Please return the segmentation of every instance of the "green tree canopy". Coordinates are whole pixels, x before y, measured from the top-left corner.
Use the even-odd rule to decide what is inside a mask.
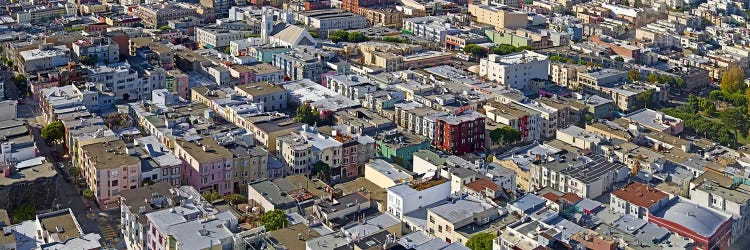
[[[737,93],[743,93],[746,86],[744,83],[745,76],[742,68],[735,66],[731,66],[727,71],[723,73],[721,77],[720,86],[721,90],[725,92],[730,94]]]
[[[36,211],[34,206],[30,204],[22,204],[18,206],[13,210],[13,222],[15,223],[19,223],[23,221],[31,220],[35,219],[36,215]]]
[[[647,80],[648,82],[655,83],[659,81],[659,76],[653,73],[652,73],[647,76]]]
[[[509,126],[505,126],[503,127],[494,129],[490,133],[490,138],[492,142],[504,144],[511,143],[515,142],[521,139],[520,136],[520,132]]]
[[[641,80],[641,75],[638,69],[632,69],[628,71],[628,78],[631,82],[633,81],[637,81]]]
[[[210,202],[212,202],[221,199],[222,197],[217,191],[213,190],[211,191],[204,191],[202,194],[203,198]]]
[[[42,129],[41,134],[42,138],[49,141],[50,140],[58,140],[63,138],[65,132],[65,128],[62,122],[58,120],[58,121],[53,122],[48,125]]]
[[[353,32],[348,34],[347,39],[348,42],[356,43],[368,41],[370,40],[369,38],[360,32]]]
[[[729,128],[735,131],[735,134],[743,134],[743,135],[747,134],[748,128],[748,123],[747,112],[745,107],[731,107],[724,110],[720,113],[720,117],[723,124]]]
[[[331,177],[331,169],[329,165],[322,161],[319,161],[314,164],[313,165],[311,171],[311,176],[317,177],[317,178],[326,182],[329,182]]]
[[[276,210],[269,211],[263,214],[260,218],[260,224],[264,226],[266,230],[271,231],[277,230],[283,228],[288,225],[288,219],[284,211],[276,209]]]
[[[242,195],[238,194],[229,194],[231,195],[226,195],[221,198],[231,204],[238,204],[244,202],[245,202],[249,199],[248,198]]]
[[[636,100],[638,104],[642,107],[649,108],[647,107],[652,106],[654,99],[654,91],[651,89],[644,91],[636,95]]]
[[[385,42],[402,43],[406,42],[406,40],[402,38],[390,36],[387,36],[382,38],[382,40]]]
[[[482,232],[474,235],[466,242],[466,247],[470,248],[472,250],[492,250],[492,242],[495,237],[496,239],[496,235],[491,233],[486,232]]]
[[[615,61],[620,62],[624,62],[624,59],[620,56],[618,56],[614,58]]]
[[[296,122],[305,123],[309,125],[312,125],[320,121],[320,113],[316,110],[310,105],[310,104],[306,103],[297,107],[295,120]]]
[[[88,189],[86,189],[82,191],[83,196],[90,199],[94,198],[94,194],[92,190]]]
[[[463,48],[463,52],[464,52],[478,58],[484,57],[486,54],[486,52],[484,48],[478,45],[474,44],[468,44]]]

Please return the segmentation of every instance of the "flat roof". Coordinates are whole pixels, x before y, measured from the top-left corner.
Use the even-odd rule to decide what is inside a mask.
[[[196,160],[200,163],[212,162],[217,160],[224,159],[233,159],[233,154],[225,148],[221,146],[212,138],[208,136],[201,136],[199,140],[192,141],[188,141],[183,138],[177,138],[176,141],[185,152]],[[205,145],[206,150],[202,149]]]
[[[239,91],[243,91],[249,95],[254,96],[264,95],[272,93],[281,93],[286,94],[284,88],[278,86],[267,82],[256,82],[248,84],[234,86]]]
[[[122,167],[124,165],[131,165],[140,164],[140,158],[126,154],[126,149],[127,145],[122,140],[115,140],[113,141],[107,141],[83,146],[82,149],[85,155],[87,155],[94,163],[94,167],[98,169],[110,169]]]
[[[71,209],[66,209],[37,216],[43,228],[51,234],[56,234],[60,241],[65,241],[69,239],[78,237],[82,235],[82,233],[75,218],[70,210]]]

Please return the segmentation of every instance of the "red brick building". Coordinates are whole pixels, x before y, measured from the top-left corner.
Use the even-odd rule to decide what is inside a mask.
[[[459,155],[481,151],[484,151],[485,135],[485,116],[475,111],[469,110],[457,115],[450,115],[437,117],[435,123],[435,138],[432,142],[433,146],[438,149],[452,154]]]
[[[731,240],[732,222],[731,216],[710,208],[704,207],[686,200],[681,199],[677,199],[663,209],[648,216],[648,221],[665,228],[679,235],[690,238],[695,241],[695,245],[694,249],[727,249]]]

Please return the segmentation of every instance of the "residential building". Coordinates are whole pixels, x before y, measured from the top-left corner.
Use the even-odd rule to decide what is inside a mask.
[[[277,153],[277,145],[276,141],[279,136],[287,135],[293,131],[299,130],[302,125],[301,123],[297,123],[290,119],[286,118],[278,118],[265,121],[261,121],[252,123],[250,131],[253,131],[256,141],[268,148],[269,153]]]
[[[19,11],[15,13],[15,19],[16,23],[28,23],[36,25],[39,24],[44,24],[65,15],[74,15],[76,12],[76,7],[71,3],[61,2],[59,3],[52,3],[45,5],[26,5]]]
[[[375,91],[378,89],[375,85],[369,78],[361,76],[353,75],[328,75],[326,81],[326,87],[334,91],[339,94],[349,98],[353,100],[360,100],[364,98],[367,94]]]
[[[196,8],[198,6],[194,6],[184,3],[153,3],[155,4],[140,5],[133,10],[132,14],[137,17],[141,18],[142,22],[149,28],[158,28],[168,24],[166,23],[171,20],[177,20],[188,16],[199,17]]]
[[[507,104],[503,103],[494,102],[485,105],[484,109],[486,113],[487,120],[509,126],[520,132],[520,141],[532,141],[541,139],[542,123],[541,114],[537,111],[525,107],[514,103]]]
[[[203,198],[199,192],[193,188],[186,188],[182,187],[176,192],[183,192],[179,196],[188,197],[180,200],[179,205],[166,209],[155,211],[145,214],[148,226],[146,248],[156,250],[179,249],[198,249],[202,250],[217,249],[232,249],[234,244],[233,233],[237,231],[238,220],[230,211],[220,212]]]
[[[731,231],[732,239],[729,243],[733,243],[743,237],[750,228],[750,218],[748,206],[750,198],[750,194],[748,187],[745,183],[736,183],[729,177],[717,174],[713,172],[705,172],[690,183],[689,197],[691,201],[701,206],[716,209],[732,216],[732,229]]]
[[[411,181],[393,186],[387,188],[387,212],[399,219],[403,219],[404,214],[414,211],[445,200],[451,195],[450,189],[451,185],[447,179],[440,176],[434,176],[424,179]],[[404,225],[405,228],[411,228],[411,225]]]
[[[165,182],[170,184],[173,186],[180,186],[182,177],[181,175],[182,161],[176,156],[163,144],[154,136],[145,136],[134,140],[133,142],[136,147],[136,154],[142,161],[141,173],[143,182],[150,182],[154,183],[159,182]]]
[[[365,17],[357,14],[340,9],[325,9],[321,10],[302,11],[296,14],[296,19],[300,24],[319,30],[322,35],[326,36],[329,31],[359,29],[367,27],[368,23]]]
[[[486,116],[478,112],[469,110],[460,114],[443,116],[436,117],[435,132],[435,138],[431,143],[438,149],[456,155],[461,155],[467,153],[472,153],[486,150],[484,149],[485,136],[485,120]]]
[[[549,159],[543,159],[538,163],[534,163],[531,168],[531,186],[532,190],[544,187],[550,187],[555,190],[566,193],[571,192],[576,194],[581,197],[593,199],[612,189],[613,184],[624,181],[627,177],[629,173],[627,166],[616,162],[611,162],[601,156],[593,154],[585,155],[578,155],[572,151],[565,154],[558,154],[554,156],[548,156]]]
[[[359,192],[354,192],[349,194],[334,198],[330,201],[323,201],[313,205],[313,211],[316,211],[321,222],[334,229],[339,228],[344,225],[342,222],[346,222],[349,216],[358,214],[370,209],[373,204],[369,199]]]
[[[233,154],[225,148],[219,145],[217,141],[211,137],[201,136],[199,138],[193,139],[178,138],[175,142],[174,147],[174,154],[178,156],[183,162],[182,174],[183,178],[182,183],[193,187],[200,192],[209,191],[215,191],[221,194],[229,194],[233,193]]]
[[[610,208],[613,210],[626,215],[632,215],[640,219],[646,219],[650,214],[655,213],[660,210],[668,204],[670,200],[669,195],[646,184],[631,182],[630,184],[620,189],[613,191],[611,195]]]
[[[276,148],[279,154],[290,168],[291,173],[309,175],[313,165],[320,161],[326,164],[332,169],[339,169],[341,166],[341,151],[342,143],[330,137],[328,137],[317,132],[317,128],[308,126],[305,123],[299,131],[294,131],[290,134],[278,137],[276,141]]]
[[[1,220],[4,232],[1,238],[0,248],[7,249],[41,249],[45,250],[64,249],[73,249],[94,250],[103,248],[100,242],[102,239],[101,235],[93,233],[85,233],[82,229],[72,210],[68,208],[45,213],[39,214],[33,219],[24,221],[17,221],[12,225],[7,221]]]
[[[385,7],[384,8],[378,7],[369,8],[370,7],[358,8],[358,14],[364,16],[368,23],[373,26],[378,26],[395,27],[400,28],[403,23],[404,13],[393,8]]]
[[[36,72],[54,69],[57,67],[66,66],[70,60],[70,49],[63,45],[55,46],[52,44],[42,44],[37,48],[28,50],[20,51],[19,56],[21,60],[21,64],[17,66],[23,74],[31,74]]]
[[[629,122],[638,124],[648,129],[665,133],[672,135],[678,135],[684,130],[684,121],[681,119],[667,115],[664,113],[659,111],[648,109],[642,109],[637,111],[629,113],[629,114],[623,118],[629,121]]]
[[[263,81],[264,82],[258,82],[235,86],[238,95],[243,96],[253,103],[258,102],[263,104],[264,110],[262,111],[271,111],[284,110],[287,108],[288,100],[288,96],[283,87]]]
[[[469,4],[469,11],[472,16],[476,17],[477,22],[494,26],[497,30],[506,29],[504,28],[513,29],[526,28],[528,22],[528,14],[520,12],[516,12],[503,9],[495,8],[495,7],[483,4]]]
[[[407,18],[403,19],[403,30],[407,31],[415,36],[431,41],[436,42],[439,44],[444,44],[446,36],[460,33],[460,30],[449,23],[445,23],[445,16],[426,16],[422,17]]]
[[[400,168],[381,159],[375,159],[365,164],[364,171],[364,178],[384,189],[410,181],[412,177],[412,175]]]
[[[272,63],[274,67],[282,69],[287,77],[292,80],[296,80],[309,79],[315,82],[319,82],[321,80],[321,76],[323,72],[323,63],[316,52],[307,52],[307,50],[292,50],[283,54],[274,54]]]
[[[501,210],[497,207],[480,199],[469,196],[459,198],[455,198],[451,202],[433,207],[427,209],[427,233],[448,243],[456,242],[462,244],[466,244],[469,239],[463,234],[459,233],[459,229],[466,226],[481,227],[499,218],[502,214]]]
[[[531,51],[524,51],[522,52],[505,55],[490,54],[488,58],[480,59],[479,72],[480,77],[485,77],[489,80],[498,82],[508,87],[520,90],[524,90],[528,89],[530,82],[535,79],[548,80],[549,64],[549,60],[547,56]]]
[[[79,40],[71,44],[73,52],[79,59],[84,56],[92,59],[96,62],[106,64],[118,62],[120,58],[120,49],[118,43],[107,37],[93,37]]]
[[[376,137],[376,156],[383,157],[393,160],[395,163],[400,165],[407,169],[411,169],[413,154],[414,153],[420,150],[429,149],[430,145],[430,140],[417,136],[395,130],[391,130],[383,133]]]
[[[117,208],[119,204],[119,197],[116,196],[120,191],[139,188],[141,184],[141,162],[139,158],[133,155],[136,151],[132,148],[129,148],[126,143],[120,140],[116,140],[90,144],[82,147],[81,167],[81,171],[100,208],[105,209],[110,209]]]
[[[200,5],[208,9],[213,9],[213,14],[218,17],[227,17],[230,8],[236,4],[236,2],[235,1],[225,0],[201,0]]]
[[[154,184],[130,190],[125,190],[119,193],[121,218],[121,230],[127,249],[138,250],[143,250],[148,249],[147,241],[148,243],[147,219],[145,214],[173,207],[180,198],[187,198],[181,197],[171,193],[175,190],[168,182],[158,182]]]
[[[196,41],[201,48],[217,49],[221,49],[225,48],[229,46],[231,41],[239,40],[243,39],[247,35],[252,33],[248,31],[240,31],[209,27],[195,27],[195,33]]]

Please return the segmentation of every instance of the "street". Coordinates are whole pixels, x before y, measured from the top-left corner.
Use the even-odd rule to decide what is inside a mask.
[[[58,209],[70,208],[75,215],[84,233],[96,233],[102,236],[101,243],[105,248],[124,249],[125,245],[119,235],[119,224],[120,214],[118,209],[110,211],[102,211],[98,209],[94,203],[81,195],[81,191],[75,185],[75,178],[71,178],[70,183],[63,178],[62,166],[72,166],[69,158],[65,157],[60,161],[56,161],[54,150],[42,139],[40,135],[44,120],[40,115],[38,102],[27,96],[23,93],[19,93],[17,86],[13,82],[13,73],[8,71],[0,71],[0,75],[3,79],[6,99],[13,100],[18,100],[20,96],[24,98],[23,104],[18,104],[17,109],[19,118],[27,120],[30,129],[30,133],[34,139],[40,154],[44,156],[58,167],[57,185],[58,191],[56,202]],[[62,151],[59,155],[64,155]]]

